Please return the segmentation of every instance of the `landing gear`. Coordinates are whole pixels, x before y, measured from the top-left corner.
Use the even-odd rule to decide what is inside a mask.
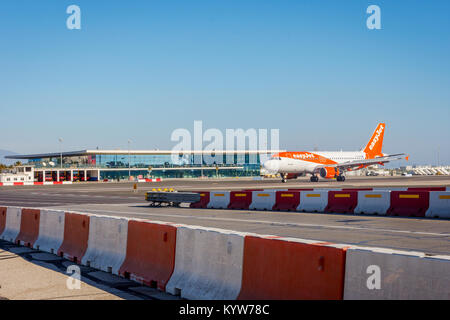
[[[282,183],[286,183],[287,181],[287,174],[281,174],[282,179]]]
[[[336,180],[340,182],[344,182],[345,180],[345,176],[341,175],[337,176]]]
[[[313,182],[318,182],[319,180],[319,178],[317,176],[313,175],[310,177],[310,181]]]

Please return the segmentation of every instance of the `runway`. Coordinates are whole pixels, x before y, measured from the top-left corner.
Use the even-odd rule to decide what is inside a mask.
[[[169,180],[157,183],[146,183],[138,184],[138,192],[133,192],[133,183],[84,183],[69,185],[4,187],[0,189],[0,206],[18,206],[48,208],[92,213],[96,214],[139,218],[185,224],[234,230],[238,231],[324,241],[328,242],[390,248],[411,251],[419,251],[434,255],[450,254],[450,221],[437,219],[405,218],[341,214],[327,214],[288,212],[268,212],[262,211],[174,208],[151,208],[144,199],[145,192],[154,188],[173,188],[180,191],[207,190],[225,190],[312,187],[316,188],[391,187],[450,186],[450,177],[442,176],[419,177],[360,177],[350,178],[343,183],[325,180],[313,184],[305,179],[290,180],[286,184],[274,179],[260,180],[245,179],[203,180]]]

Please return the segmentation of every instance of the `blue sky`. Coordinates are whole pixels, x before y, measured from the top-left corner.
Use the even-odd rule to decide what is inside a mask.
[[[439,146],[441,162],[450,164],[450,34],[450,1],[357,1],[241,0],[213,1],[125,1],[1,0],[0,5],[0,148],[21,153],[58,151],[58,137],[64,137],[64,151],[91,148],[127,148],[127,139],[133,139],[133,149],[170,149],[176,144],[170,141],[171,132],[179,127],[193,130],[193,120],[202,120],[204,129],[249,128],[280,129],[280,148],[291,150],[357,150],[366,143],[378,122],[387,122],[383,152],[404,152],[411,155],[411,164],[436,164]],[[366,9],[371,3],[380,6],[382,30],[368,30]],[[81,8],[81,30],[68,30],[66,8],[74,3]]]

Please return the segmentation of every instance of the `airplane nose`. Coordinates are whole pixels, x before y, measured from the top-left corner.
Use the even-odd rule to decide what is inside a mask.
[[[270,172],[274,172],[274,173],[278,172],[278,166],[279,168],[277,161],[273,160],[269,160],[265,162],[264,161],[263,168]]]

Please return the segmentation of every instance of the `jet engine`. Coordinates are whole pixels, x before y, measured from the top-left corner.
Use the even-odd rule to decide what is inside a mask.
[[[329,179],[334,178],[334,177],[339,175],[339,170],[337,170],[333,167],[325,167],[320,169],[320,175],[322,178],[326,178]]]

